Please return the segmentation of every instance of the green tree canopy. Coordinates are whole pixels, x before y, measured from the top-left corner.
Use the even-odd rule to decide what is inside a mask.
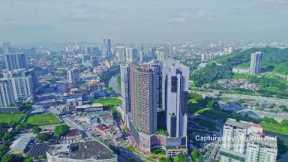
[[[59,138],[59,137],[64,136],[68,133],[70,128],[66,125],[59,125],[61,126],[56,126],[54,130],[55,135]]]

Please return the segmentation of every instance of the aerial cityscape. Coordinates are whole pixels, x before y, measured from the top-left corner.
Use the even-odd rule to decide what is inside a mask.
[[[231,3],[226,0],[220,0],[218,5],[210,0],[203,2],[192,1],[174,2],[159,1],[135,2],[129,1],[121,3],[115,0],[94,2],[90,0],[82,1],[42,1],[28,0],[24,2],[13,0],[4,1],[0,4],[0,162],[288,162],[288,24],[283,21],[283,15],[288,14],[286,0],[256,0]],[[265,15],[267,22],[260,21]],[[258,24],[261,29],[251,22]]]

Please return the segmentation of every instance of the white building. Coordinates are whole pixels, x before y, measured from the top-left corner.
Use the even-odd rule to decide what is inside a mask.
[[[247,143],[247,151],[246,162],[276,162],[277,154],[277,138],[275,137],[264,136],[260,134],[258,135],[250,136]]]
[[[261,72],[261,68],[262,54],[261,52],[254,52],[256,53],[252,53],[251,56],[250,71],[251,74],[256,74]]]
[[[166,121],[167,131],[170,137],[181,139],[184,138],[186,139],[187,133],[187,114],[185,113],[186,105],[186,101],[188,88],[189,72],[189,68],[185,66],[174,60],[168,60],[164,62],[163,71],[162,87],[163,93],[162,91],[163,98],[162,96],[163,102],[163,109],[166,110]],[[177,145],[181,145],[180,143]]]
[[[0,82],[0,107],[9,107],[15,104],[15,97],[12,89],[12,85],[11,81],[5,79],[1,79]]]
[[[32,77],[30,76],[18,76],[20,77],[16,77],[8,78],[11,80],[14,94],[15,94],[15,99],[19,101],[19,100],[26,99],[29,97],[31,97],[33,94],[33,88]]]
[[[237,121],[233,119],[227,119],[226,123],[225,123],[223,132],[222,143],[220,150],[220,162],[276,162],[277,150],[277,138],[264,135],[263,128],[259,125],[254,123],[242,121]]]

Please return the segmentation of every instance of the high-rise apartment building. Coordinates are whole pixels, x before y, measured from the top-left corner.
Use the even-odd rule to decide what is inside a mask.
[[[13,93],[15,97],[15,100],[18,101],[24,100],[32,96],[33,96],[33,92],[35,89],[36,84],[33,77],[32,72],[33,71],[22,70],[12,71],[11,71],[4,74],[4,79],[11,81]]]
[[[122,106],[122,110],[126,113],[130,112],[130,99],[129,82],[129,65],[127,64],[124,64],[120,65],[120,72],[121,88],[121,95],[123,98]]]
[[[276,162],[277,150],[277,138],[268,136],[264,134],[263,129],[260,125],[249,122],[241,121],[237,121],[233,119],[228,119],[225,124],[223,132],[222,143],[220,150],[220,162],[265,162],[267,161],[272,162]]]
[[[33,95],[33,91],[32,78],[31,76],[19,76],[21,77],[16,77],[10,78],[10,79],[12,83],[13,90],[16,97],[16,100],[21,101],[19,100],[25,99]]]
[[[111,39],[104,39],[103,43],[104,43],[103,53],[104,57],[108,57],[108,58],[112,57],[112,43]]]
[[[247,162],[276,162],[277,156],[277,150],[278,152],[277,145],[277,139],[276,137],[264,136],[261,134],[255,134],[257,135],[253,135],[248,138],[247,146],[246,161]]]
[[[125,48],[125,62],[128,63],[138,63],[139,61],[138,50],[135,48]]]
[[[163,100],[163,109],[166,110],[166,123],[167,131],[170,137],[181,139],[182,137],[184,141],[186,141],[187,131],[187,120],[186,105],[188,89],[189,72],[189,68],[185,66],[174,60],[168,60],[164,63],[163,70],[163,86],[162,90]]]
[[[160,64],[152,64],[134,65],[134,64],[130,66],[130,98],[132,122],[134,127],[139,131],[146,134],[150,135],[156,132],[157,128],[157,111],[161,106],[161,69]]]
[[[80,80],[80,73],[78,69],[74,68],[72,69],[67,71],[67,79],[70,84],[77,84]]]
[[[256,53],[252,53],[251,56],[250,71],[251,74],[256,74],[261,72],[261,68],[262,54],[261,52],[254,52]]]
[[[157,60],[160,61],[164,62],[168,57],[168,53],[163,50],[157,49],[155,53],[156,55]]]
[[[10,80],[2,79],[0,79],[0,106],[1,108],[10,107],[14,105],[15,103],[15,98],[12,88],[12,84]]]
[[[10,54],[5,54],[4,58],[5,62],[6,69],[9,70],[23,69],[24,67],[24,69],[28,67],[27,62],[26,55],[23,53],[8,53]]]
[[[133,64],[121,66],[121,93],[124,100],[123,108],[126,108],[127,124],[140,150],[144,152],[149,152],[154,147],[160,146],[166,148],[167,156],[173,156],[179,153],[185,153],[187,150],[187,119],[186,106],[188,86],[189,70],[187,67],[174,60],[168,60],[164,62],[160,62],[156,61],[145,64],[137,65]],[[167,133],[163,137],[158,130],[167,131]]]

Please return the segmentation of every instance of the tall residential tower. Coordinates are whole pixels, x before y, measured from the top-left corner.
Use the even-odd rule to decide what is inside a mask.
[[[251,74],[256,74],[261,72],[261,68],[262,54],[261,52],[254,52],[256,53],[252,53],[251,56],[250,71]]]
[[[188,90],[189,68],[185,66],[174,60],[170,60],[165,61],[163,68],[163,93],[162,91],[163,97],[163,107],[166,111],[166,124],[167,130],[169,137],[173,138],[178,141],[178,145],[185,145],[186,141],[187,133],[187,120],[186,105]]]
[[[12,106],[15,104],[15,98],[12,88],[12,84],[10,80],[2,79],[0,81],[0,108],[4,108]]]
[[[24,69],[28,67],[26,56],[24,53],[7,53],[9,54],[5,54],[4,59],[5,57],[5,63],[7,70]]]

